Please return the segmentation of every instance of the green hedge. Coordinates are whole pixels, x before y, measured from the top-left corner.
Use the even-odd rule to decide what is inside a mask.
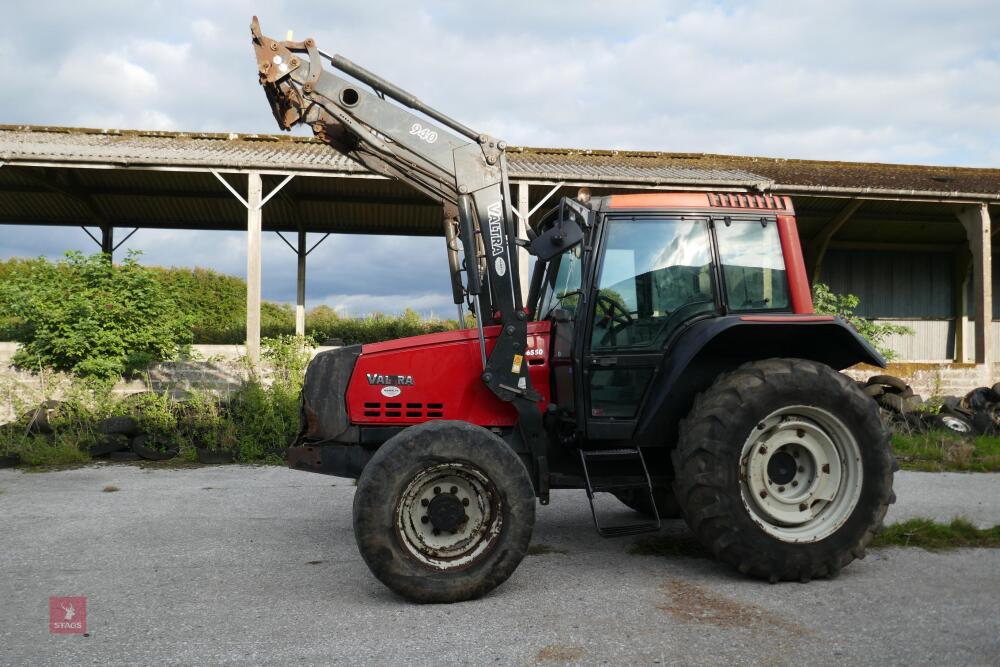
[[[246,319],[246,285],[243,279],[202,268],[172,268],[150,267],[146,271],[163,288],[175,304],[177,318],[189,322],[192,342],[208,344],[239,344],[245,341]],[[345,344],[366,343],[455,329],[458,323],[454,320],[427,320],[400,304],[405,309],[402,315],[375,314],[359,318],[343,317],[327,306],[318,306],[308,311],[306,317],[307,336],[319,345],[331,338],[340,339]],[[35,259],[15,258],[0,262],[0,285],[21,285],[32,276],[41,273],[51,274],[59,266],[63,272],[77,270],[65,261],[54,263],[43,258]],[[294,308],[288,304],[263,302],[261,313],[261,330],[263,338],[294,334]],[[0,299],[0,340],[25,341],[26,319],[15,314],[9,304]],[[87,259],[91,263],[98,255]]]
[[[112,264],[106,256],[98,254],[89,257],[73,252],[57,263],[39,260],[17,265],[0,280],[0,311],[7,314],[5,323],[15,338],[23,343],[12,359],[20,367],[34,370],[46,368],[87,376],[112,379],[143,368],[151,362],[173,358],[184,352],[191,341],[190,317],[179,306],[179,294],[160,283],[148,269],[139,265],[131,254],[119,264]]]
[[[195,343],[218,344],[239,344],[245,341],[246,316],[246,284],[241,278],[225,275],[208,269],[156,268],[157,279],[177,293],[182,294],[184,307],[193,319],[193,335]],[[378,313],[359,318],[341,317],[329,306],[317,306],[306,313],[306,335],[318,345],[331,338],[340,339],[346,344],[366,343],[455,329],[458,323],[454,320],[427,320],[407,307],[401,315],[389,315]],[[263,302],[261,310],[261,335],[266,338],[294,334],[294,308],[290,304]]]

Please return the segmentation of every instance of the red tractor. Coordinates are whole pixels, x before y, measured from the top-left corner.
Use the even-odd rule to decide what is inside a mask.
[[[835,317],[814,315],[791,201],[768,193],[677,192],[565,198],[518,239],[511,209],[504,141],[473,131],[350,61],[318,51],[313,41],[278,41],[262,35],[255,17],[252,27],[259,77],[281,129],[307,123],[318,137],[380,174],[397,178],[441,203],[455,302],[467,304],[476,317],[476,328],[336,349],[318,354],[308,367],[302,395],[301,430],[287,457],[293,468],[357,479],[353,518],[358,548],[374,575],[400,595],[416,601],[449,602],[479,597],[508,579],[529,548],[537,501],[547,505],[551,489],[585,489],[599,534],[610,537],[658,530],[662,518],[683,517],[697,538],[719,559],[752,576],[778,581],[829,577],[864,553],[892,500],[895,463],[876,404],[839,370],[860,362],[883,366],[885,360],[849,326]],[[639,524],[607,526],[592,504],[595,492],[609,492],[645,517]],[[521,247],[535,257],[528,294],[520,293]]]

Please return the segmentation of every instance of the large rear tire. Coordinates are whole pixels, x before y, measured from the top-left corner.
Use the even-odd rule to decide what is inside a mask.
[[[374,575],[395,593],[417,602],[449,603],[478,598],[504,582],[520,564],[530,544],[535,516],[535,494],[525,465],[504,441],[486,429],[463,422],[437,421],[409,427],[383,444],[368,463],[359,478],[353,509],[355,537],[362,556]]]
[[[889,504],[894,500],[892,489],[894,467],[889,431],[880,420],[877,405],[849,379],[825,365],[806,360],[772,359],[746,364],[720,378],[696,399],[693,409],[683,423],[673,459],[677,474],[674,487],[685,519],[699,540],[719,558],[742,572],[772,581],[801,580],[833,575],[856,558],[860,558],[880,527]]]

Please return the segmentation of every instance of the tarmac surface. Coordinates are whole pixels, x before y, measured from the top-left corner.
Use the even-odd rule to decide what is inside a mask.
[[[482,600],[451,605],[414,605],[395,596],[371,576],[356,549],[350,518],[352,481],[270,467],[233,466],[173,470],[111,464],[43,474],[0,469],[0,665],[284,664],[508,665],[617,664],[1000,664],[1000,548],[931,553],[915,548],[878,549],[846,568],[837,579],[772,585],[747,578],[708,558],[643,556],[628,553],[636,537],[605,540],[596,535],[583,491],[555,491],[551,506],[539,508],[533,543],[547,552],[527,556],[510,580]],[[902,473],[895,478],[898,500],[886,522],[921,516],[945,520],[960,514],[983,526],[1000,523],[1000,474]],[[49,596],[86,596],[88,636],[49,634]],[[613,520],[635,520],[635,515],[610,498],[600,506]],[[682,522],[669,521],[663,534],[685,534]]]

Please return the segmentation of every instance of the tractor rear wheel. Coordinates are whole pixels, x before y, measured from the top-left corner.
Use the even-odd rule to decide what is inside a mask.
[[[881,524],[889,504],[894,500],[892,484],[895,465],[890,446],[890,433],[879,418],[878,406],[846,377],[821,363],[792,359],[771,359],[746,364],[723,376],[697,398],[690,414],[682,423],[679,443],[672,456],[676,472],[675,489],[684,517],[698,539],[720,559],[748,574],[774,581],[832,576],[855,558],[861,558]]]
[[[521,562],[530,544],[535,517],[535,495],[526,467],[505,441],[485,429],[464,422],[436,421],[409,427],[384,443],[370,460],[358,480],[353,509],[354,530],[360,553],[374,575],[394,592],[415,602],[454,603],[480,597],[505,581]]]

